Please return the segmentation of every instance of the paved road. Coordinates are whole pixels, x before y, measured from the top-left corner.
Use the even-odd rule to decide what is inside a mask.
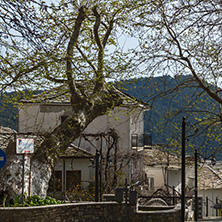
[[[201,222],[210,221],[208,222],[213,221],[211,222],[215,221],[219,221],[222,222],[222,217],[213,217],[211,218],[204,218],[197,221],[199,222]]]

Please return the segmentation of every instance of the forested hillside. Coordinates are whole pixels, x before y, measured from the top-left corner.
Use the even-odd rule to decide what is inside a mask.
[[[185,76],[174,78],[170,76],[163,76],[165,77],[146,78],[124,81],[117,84],[120,88],[129,94],[134,96],[139,99],[152,105],[152,109],[145,114],[145,132],[152,133],[153,139],[153,143],[164,144],[172,144],[176,146],[180,149],[181,141],[181,131],[182,117],[186,117],[187,127],[186,125],[187,141],[187,151],[191,154],[193,154],[194,149],[198,149],[200,152],[203,158],[210,158],[216,156],[221,159],[220,152],[222,134],[220,124],[217,123],[217,126],[210,126],[206,124],[206,119],[215,119],[215,115],[219,112],[219,106],[201,89],[191,81],[192,76]]]
[[[191,84],[189,81],[190,76],[185,76],[178,78],[173,78],[169,76],[163,77],[143,78],[119,82],[116,84],[120,89],[137,98],[152,105],[152,109],[145,114],[145,133],[152,133],[153,139],[153,143],[167,144],[173,141],[176,143],[180,144],[181,134],[181,125],[182,117],[185,116],[188,123],[194,125],[203,118],[208,118],[205,113],[213,113],[217,112],[217,107],[212,100],[208,99],[209,97],[200,89],[195,85]],[[201,147],[205,153],[204,156],[210,157],[209,151],[213,153],[222,145],[215,138],[207,136],[201,131],[204,131],[202,125],[196,136],[189,139],[194,146],[190,148],[197,148]],[[16,107],[7,103],[7,100],[1,100],[0,103],[1,107],[0,118],[0,125],[10,127],[16,130]],[[196,129],[193,127],[187,126],[188,136],[193,134]],[[179,88],[175,87],[178,85],[182,86]],[[217,132],[218,135],[221,132]]]
[[[182,120],[182,116],[188,117],[190,122],[195,122],[195,117],[197,114],[193,111],[201,110],[205,109],[208,100],[206,96],[201,89],[198,89],[196,85],[190,85],[190,87],[185,87],[185,82],[187,82],[190,77],[183,76],[177,79],[173,78],[170,76],[163,76],[165,77],[144,78],[133,80],[125,81],[118,83],[118,87],[125,92],[147,103],[151,104],[152,109],[146,113],[145,118],[145,132],[152,132],[153,138],[154,143],[166,143],[166,139],[169,139],[169,134],[174,133],[169,131],[174,131],[173,128],[180,125]],[[183,84],[184,84],[181,88],[176,88],[177,86]]]
[[[15,106],[10,102],[9,101],[8,96],[12,95],[10,94],[5,94],[0,97],[0,125],[2,126],[9,127],[16,130],[17,126],[16,115],[17,117],[17,110],[16,106]]]

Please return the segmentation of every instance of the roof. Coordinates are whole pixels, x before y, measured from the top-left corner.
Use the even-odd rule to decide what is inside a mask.
[[[66,85],[62,85],[60,86],[55,88],[51,90],[45,91],[33,96],[31,99],[24,98],[20,100],[23,103],[39,103],[56,105],[63,104],[69,105],[70,103],[70,97],[69,90]],[[118,95],[122,98],[123,102],[122,106],[139,106],[142,108],[146,109],[150,109],[152,107],[148,104],[143,102],[128,94],[117,89]],[[84,93],[84,94],[88,94],[89,97],[92,94],[94,85],[92,81],[77,81],[76,83],[79,89],[83,89]],[[87,93],[86,89],[88,89]]]
[[[60,158],[93,158],[94,156],[93,154],[81,148],[76,146],[73,144],[71,144],[65,151],[65,153],[60,155]]]
[[[205,190],[218,189],[222,189],[222,168],[220,167],[218,168],[210,166],[205,164],[206,165],[200,166],[200,168],[198,170],[198,190]]]
[[[153,146],[152,149],[148,149],[144,150],[144,162],[146,166],[157,167],[162,166],[160,167],[167,166],[168,171],[169,170],[180,170],[181,168],[181,156],[177,155],[167,152],[164,148],[158,147]],[[220,166],[219,163],[214,166],[211,165],[206,163],[199,163],[198,172],[198,190],[207,190],[218,189],[222,189],[222,163]],[[193,165],[194,165],[194,159],[188,156],[186,158],[186,164]],[[194,176],[193,174],[193,178],[194,180]]]
[[[150,166],[155,166],[159,165],[164,166],[166,165],[173,168],[171,169],[174,169],[180,166],[181,160],[179,156],[172,153],[171,153],[162,147],[160,147],[152,146],[152,149],[144,149],[144,161],[145,165]]]

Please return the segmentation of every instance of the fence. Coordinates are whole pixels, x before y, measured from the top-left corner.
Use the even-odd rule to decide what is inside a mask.
[[[214,200],[213,202],[210,198],[209,199],[207,195],[206,198],[204,202],[203,203],[203,207],[205,208],[205,212],[204,212],[206,217],[211,216],[213,216],[209,213],[210,209],[212,212],[215,212],[215,216],[221,216],[221,210],[219,209],[214,209],[213,206],[214,205],[219,203],[222,202],[217,196],[214,203]],[[213,215],[214,217],[214,213],[212,213]]]

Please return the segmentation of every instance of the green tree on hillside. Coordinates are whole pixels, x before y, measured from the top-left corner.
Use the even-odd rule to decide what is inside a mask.
[[[134,54],[137,59],[134,66],[143,73],[152,76],[158,74],[162,76],[167,75],[174,76],[178,83],[170,88],[166,85],[166,81],[162,83],[161,91],[156,93],[154,99],[158,96],[168,96],[170,99],[170,93],[178,94],[182,91],[189,91],[189,89],[196,88],[192,95],[188,95],[183,99],[184,103],[183,110],[177,110],[184,112],[184,116],[192,116],[197,128],[207,133],[206,140],[217,140],[221,145],[221,129],[222,111],[221,106],[222,102],[221,89],[222,57],[222,24],[222,6],[220,1],[210,0],[211,1],[197,0],[191,1],[187,0],[177,1],[178,0],[168,1],[158,0],[156,1],[146,1],[147,4],[137,10],[140,15],[140,19],[132,21],[134,27],[132,34],[139,39],[139,46],[134,50]],[[201,109],[196,104],[196,100],[203,95],[205,108]],[[174,118],[174,114],[169,112],[169,117]],[[180,126],[175,126],[176,131],[180,130]],[[187,75],[186,79],[180,77],[183,75]]]

